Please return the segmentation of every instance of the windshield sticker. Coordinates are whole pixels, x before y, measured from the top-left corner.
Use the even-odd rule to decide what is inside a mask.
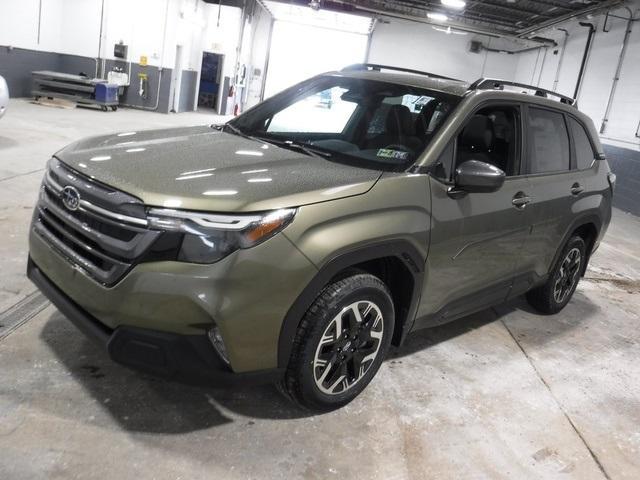
[[[377,153],[378,157],[388,158],[401,160],[405,160],[408,158],[409,152],[389,149],[379,149]]]

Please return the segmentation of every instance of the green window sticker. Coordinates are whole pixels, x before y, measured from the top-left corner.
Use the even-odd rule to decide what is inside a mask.
[[[395,159],[400,160],[406,160],[410,152],[387,149],[379,149],[377,153],[378,157]]]

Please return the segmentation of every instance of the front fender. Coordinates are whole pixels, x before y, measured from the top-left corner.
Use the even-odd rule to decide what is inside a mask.
[[[363,262],[386,257],[395,257],[412,273],[414,286],[401,338],[412,325],[422,289],[422,280],[429,244],[431,220],[429,183],[426,175],[389,173],[384,175],[367,194],[301,207],[294,221],[284,232],[291,241],[319,270],[288,311],[281,328],[278,351],[278,366],[284,366],[288,363],[295,334],[302,317],[325,285],[341,271]]]

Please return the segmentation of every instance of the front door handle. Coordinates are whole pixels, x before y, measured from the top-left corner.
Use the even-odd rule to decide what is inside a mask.
[[[571,194],[575,196],[576,196],[583,192],[584,191],[584,187],[583,187],[578,183],[577,182],[573,184],[571,188]]]
[[[531,202],[531,198],[524,193],[525,192],[519,192],[513,197],[512,202],[513,206],[514,206],[519,209],[523,209]]]

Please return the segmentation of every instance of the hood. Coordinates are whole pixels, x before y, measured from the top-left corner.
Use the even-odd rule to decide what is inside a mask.
[[[370,189],[381,175],[380,171],[352,167],[217,130],[206,126],[122,133],[88,138],[70,145],[54,155],[70,167],[108,185],[138,197],[147,205],[221,212],[258,211],[305,205],[364,193]]]

